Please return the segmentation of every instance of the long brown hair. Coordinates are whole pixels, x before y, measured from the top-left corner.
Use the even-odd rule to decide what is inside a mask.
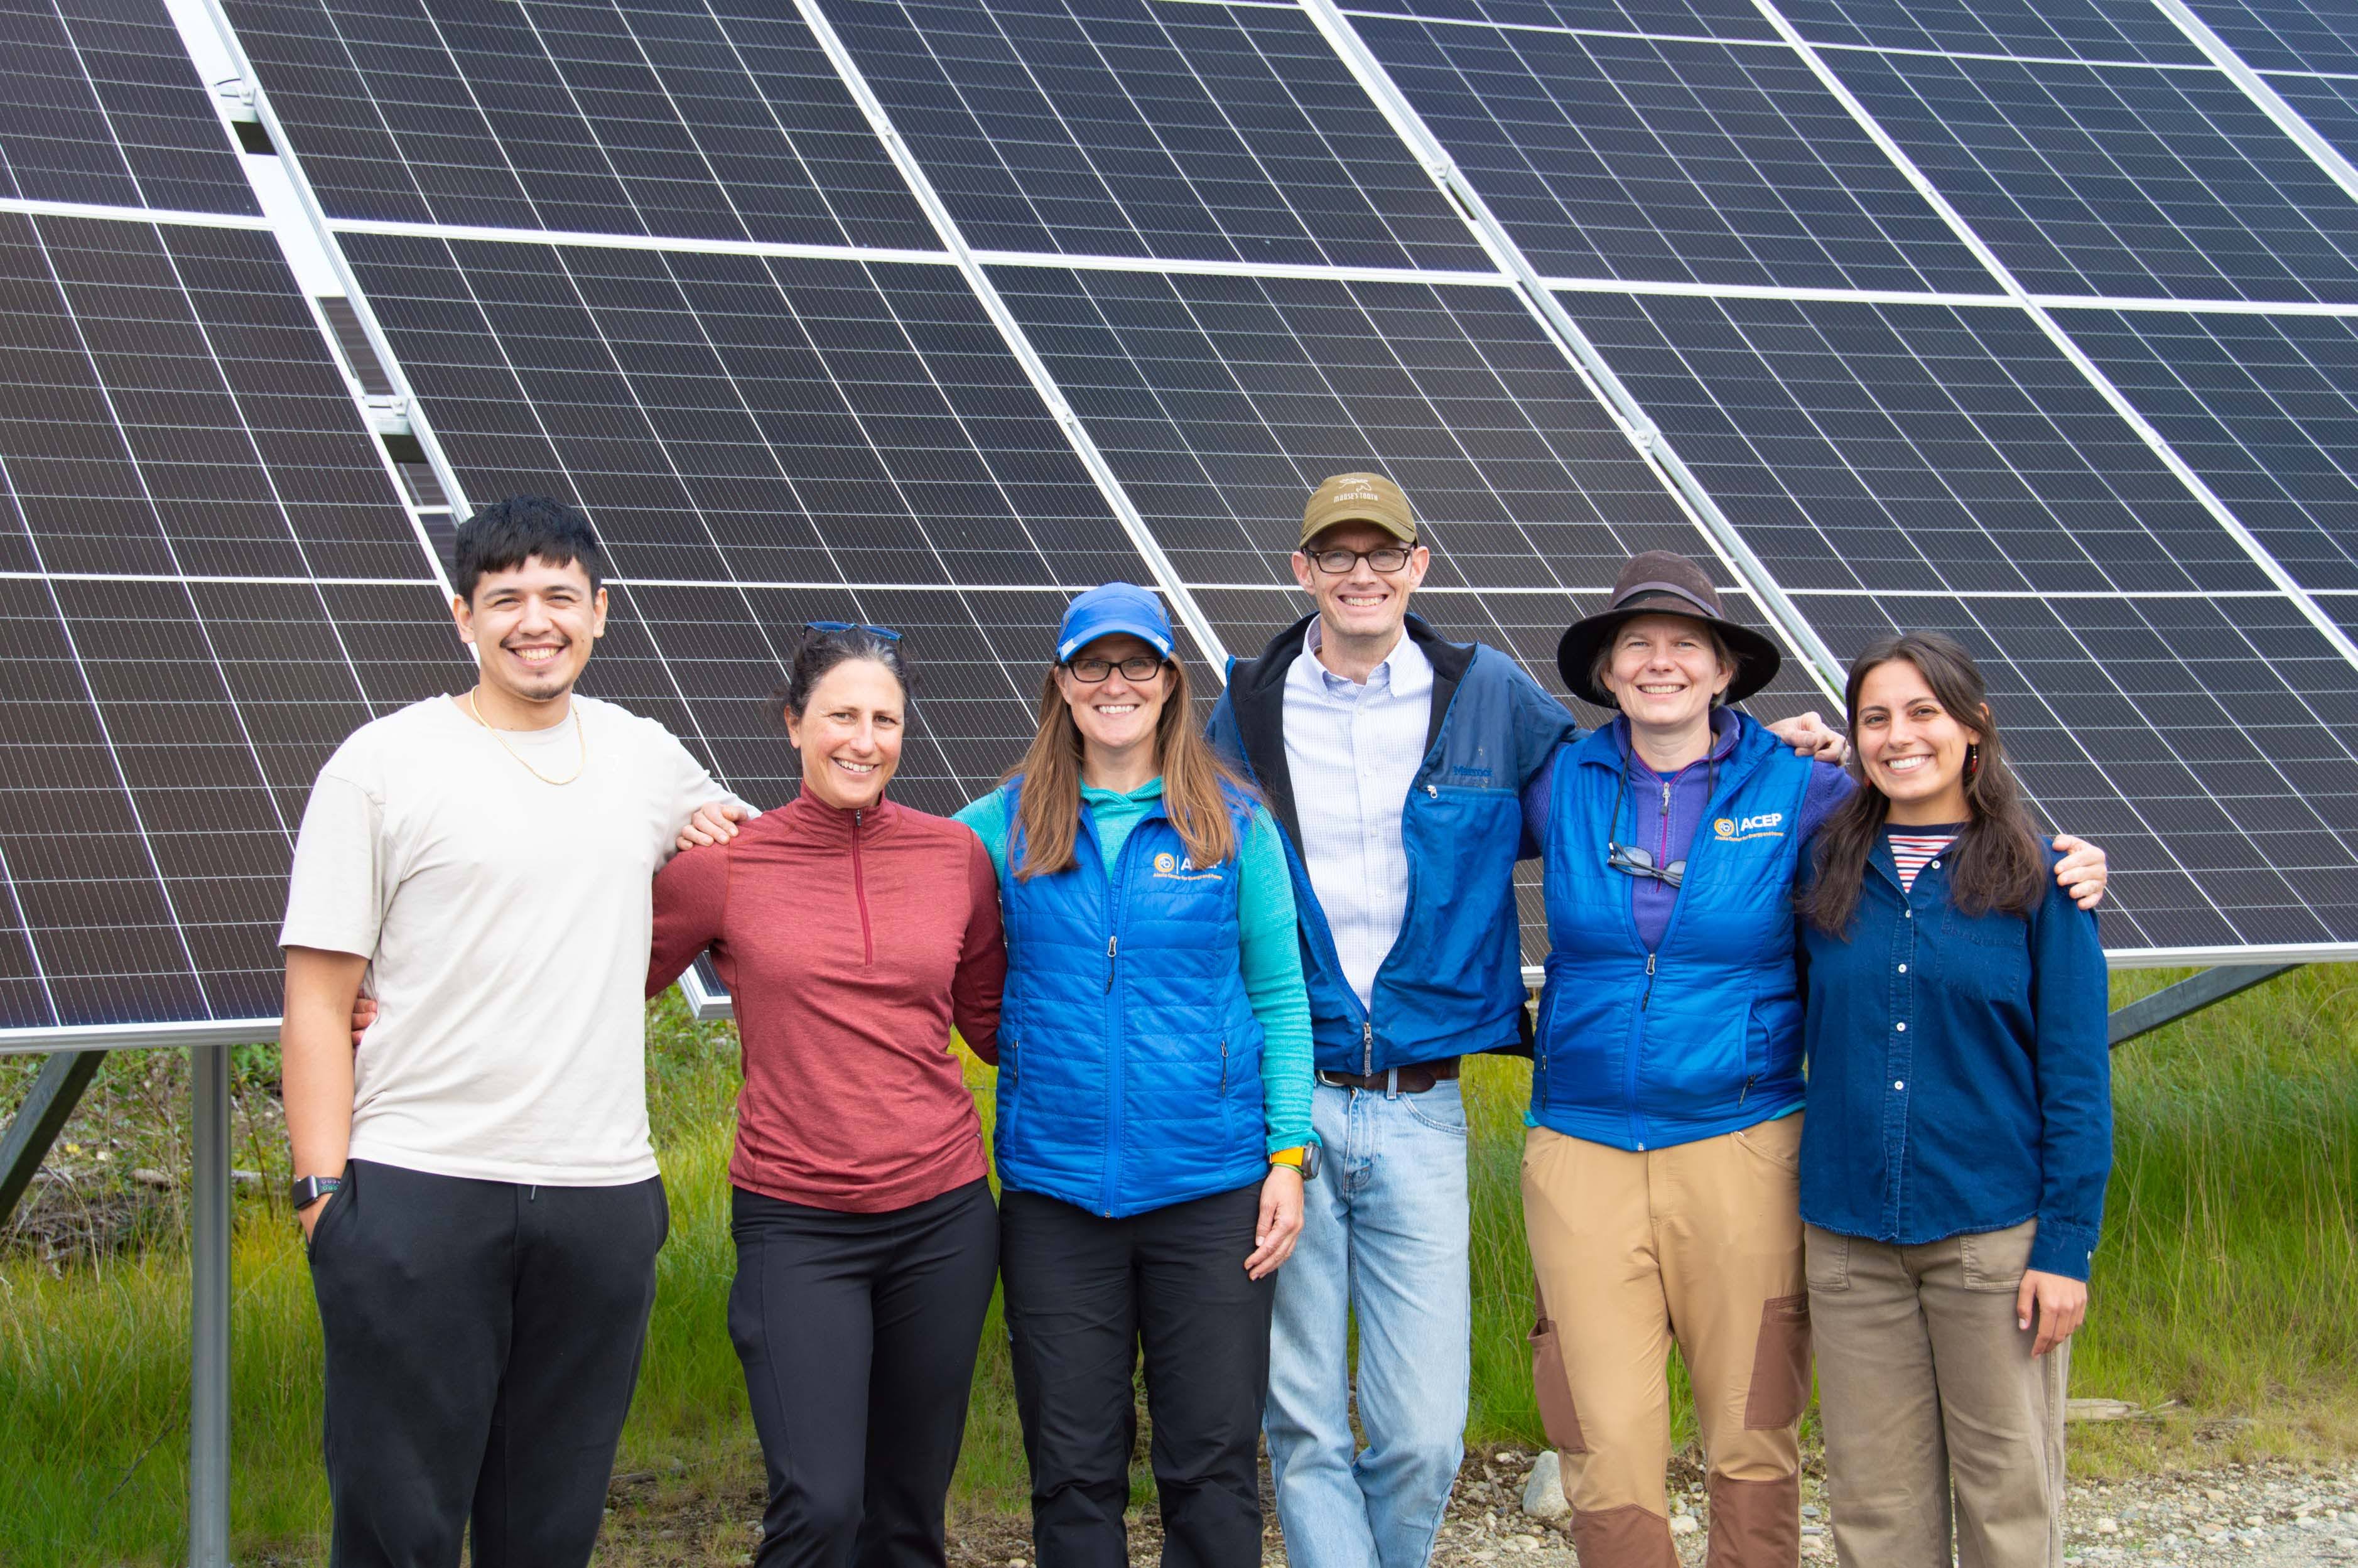
[[[1880,640],[1860,654],[1849,671],[1844,693],[1848,735],[1856,749],[1861,688],[1871,671],[1896,659],[1914,665],[1947,714],[1979,735],[1976,766],[1970,760],[1964,784],[1970,818],[1946,857],[1954,868],[1949,884],[1952,902],[1963,913],[1978,916],[1997,909],[2026,916],[2043,900],[2049,871],[2040,836],[2008,763],[1996,719],[1988,709],[1985,679],[1968,653],[1952,639],[1937,632],[1912,632]],[[1820,931],[1844,935],[1855,910],[1869,857],[1888,816],[1889,799],[1864,778],[1860,786],[1825,822],[1814,838],[1813,883],[1801,901],[1802,913]]]
[[[1193,864],[1207,868],[1227,860],[1238,849],[1228,792],[1249,797],[1251,792],[1205,739],[1194,714],[1186,666],[1175,659],[1164,661],[1165,696],[1154,737],[1166,814],[1182,837]],[[1022,863],[1014,869],[1019,879],[1061,871],[1073,865],[1080,807],[1080,768],[1085,742],[1057,680],[1060,665],[1051,665],[1043,685],[1037,731],[1026,752],[1007,778],[1022,780],[1018,817],[1022,838]]]

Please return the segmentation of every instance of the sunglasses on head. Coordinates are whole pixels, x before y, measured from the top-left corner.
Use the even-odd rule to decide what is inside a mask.
[[[877,625],[833,621],[817,621],[805,623],[805,630],[826,634],[832,634],[856,631],[871,633],[889,641],[899,642],[903,635],[899,631]]]

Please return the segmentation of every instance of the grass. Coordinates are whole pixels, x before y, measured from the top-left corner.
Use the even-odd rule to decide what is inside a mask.
[[[2075,1352],[2074,1390],[2148,1404],[2182,1401],[2170,1419],[2074,1430],[2075,1466],[2096,1474],[2169,1465],[2199,1453],[2313,1454],[2358,1451],[2358,968],[2301,969],[2129,1046],[2116,1056],[2117,1163],[2089,1324]],[[47,1260],[22,1245],[0,1254],[0,1453],[8,1455],[0,1563],[20,1565],[168,1563],[181,1543],[186,1478],[187,1262],[175,1197],[148,1195],[114,1231],[130,1240]],[[727,1233],[725,1171],[736,1076],[732,1030],[693,1024],[671,1000],[653,1012],[651,1106],[674,1208],[648,1356],[619,1467],[643,1478],[624,1506],[696,1519],[715,1554],[739,1552],[760,1470],[723,1311],[733,1260]],[[242,1188],[234,1254],[234,1508],[239,1562],[312,1562],[320,1556],[326,1499],[317,1457],[319,1336],[302,1254],[280,1196],[284,1155],[268,1087],[276,1065],[265,1050],[242,1056],[237,1159],[265,1178]],[[1523,1345],[1531,1292],[1516,1197],[1525,1064],[1486,1058],[1469,1069],[1476,1330],[1471,1441],[1479,1445],[1539,1441]],[[176,1055],[156,1052],[112,1060],[53,1162],[77,1174],[76,1187],[129,1204],[131,1168],[180,1169],[185,1078]],[[979,1358],[959,1493],[968,1509],[1020,1509],[1025,1484],[997,1308]],[[0,1061],[0,1114],[22,1096],[33,1065]],[[2115,979],[2115,1005],[2174,977],[2131,973]]]

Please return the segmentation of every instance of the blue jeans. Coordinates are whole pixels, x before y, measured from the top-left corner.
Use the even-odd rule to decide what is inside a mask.
[[[1462,1458],[1470,1377],[1469,1227],[1466,1121],[1459,1083],[1450,1079],[1418,1096],[1316,1086],[1313,1121],[1325,1150],[1323,1173],[1306,1186],[1306,1220],[1294,1253],[1278,1274],[1266,1428],[1281,1525],[1293,1568],[1424,1568]],[[1358,1452],[1350,1422],[1349,1329],[1354,1312],[1359,1327],[1358,1414],[1369,1445]]]

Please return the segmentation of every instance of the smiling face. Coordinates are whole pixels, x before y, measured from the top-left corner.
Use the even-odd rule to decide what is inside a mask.
[[[1389,645],[1400,634],[1411,594],[1422,581],[1430,563],[1430,552],[1422,546],[1412,547],[1408,563],[1399,570],[1380,574],[1363,559],[1345,573],[1328,574],[1307,558],[1312,552],[1340,549],[1361,553],[1401,546],[1397,537],[1372,524],[1350,522],[1327,528],[1291,557],[1298,586],[1312,596],[1326,629],[1337,636]]]
[[[1866,781],[1890,801],[1889,820],[1902,825],[1964,822],[1971,813],[1964,775],[1967,746],[1980,742],[1980,735],[1946,709],[1915,664],[1897,657],[1872,667],[1860,681],[1853,737]]]
[[[1702,622],[1678,615],[1648,614],[1633,617],[1613,634],[1609,656],[1599,676],[1634,728],[1665,733],[1684,731],[1707,723],[1714,698],[1727,689],[1736,668]]]
[[[1169,672],[1158,664],[1158,673],[1141,683],[1131,683],[1117,668],[1101,683],[1080,682],[1067,667],[1060,666],[1055,674],[1059,688],[1087,744],[1113,752],[1126,752],[1141,744],[1152,747],[1169,689]],[[1161,661],[1162,654],[1144,640],[1125,633],[1098,638],[1076,652],[1074,659],[1103,659],[1116,663],[1142,656]]]
[[[477,583],[471,600],[453,600],[453,613],[462,637],[476,646],[483,686],[527,709],[564,698],[579,676],[605,624],[607,600],[604,589],[592,589],[588,571],[579,561],[556,565],[533,556],[515,568],[484,574]]]
[[[881,799],[901,757],[905,726],[905,695],[892,670],[872,659],[849,658],[831,668],[813,685],[802,715],[786,714],[788,738],[802,755],[804,789],[829,806],[849,811],[871,808]]]

